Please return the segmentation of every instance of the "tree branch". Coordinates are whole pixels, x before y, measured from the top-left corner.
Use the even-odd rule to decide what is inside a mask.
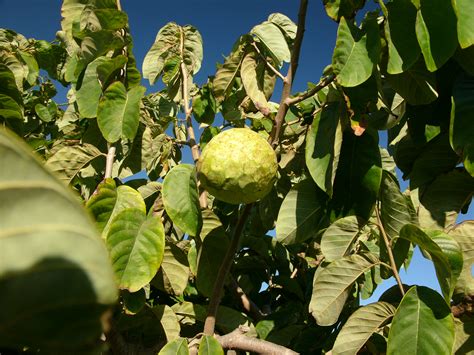
[[[184,106],[184,110],[186,119],[186,124],[188,140],[194,162],[195,163],[199,160],[200,154],[199,146],[197,144],[191,116],[192,110],[189,106],[188,78],[188,73],[184,61],[181,61],[180,68],[182,79],[182,97]],[[206,191],[202,190],[199,197],[200,207],[203,209],[207,208],[207,196]],[[183,55],[184,52],[184,34],[181,28],[180,50]]]
[[[298,96],[292,98],[288,97],[286,100],[286,104],[289,106],[300,102],[308,98],[313,96],[318,92],[328,85],[334,81],[335,77],[336,76],[332,74],[328,76],[320,80],[320,81],[315,87],[308,91]]]
[[[252,208],[253,204],[249,204],[244,207],[234,231],[231,243],[221,264],[213,289],[208,308],[207,315],[204,326],[204,334],[209,335],[213,335],[214,333],[217,311],[222,295],[226,278],[231,266],[240,243],[240,238],[247,218]]]
[[[231,284],[236,294],[240,299],[243,307],[246,312],[250,314],[255,321],[257,321],[261,320],[264,315],[263,313],[257,305],[250,299],[248,297],[242,289],[238,284],[238,283],[232,276],[231,279]]]
[[[278,145],[281,128],[289,106],[285,101],[290,97],[293,80],[297,70],[299,61],[299,57],[305,29],[306,16],[307,10],[308,0],[301,0],[298,17],[298,25],[289,68],[283,86],[282,94],[278,111],[275,117],[275,123],[269,138],[269,142],[274,148]]]
[[[112,172],[115,155],[116,151],[116,147],[110,144],[108,144],[108,152],[106,158],[106,163],[104,179],[111,178],[112,176]]]
[[[397,268],[395,260],[393,254],[390,241],[383,226],[380,216],[380,213],[379,208],[376,204],[375,209],[378,227],[382,236],[387,249],[388,257],[389,255],[390,265],[393,273],[399,287],[400,291],[403,296],[405,295],[405,291],[400,277]]]
[[[230,333],[223,336],[217,336],[216,338],[219,342],[223,348],[230,349],[236,349],[253,352],[261,354],[276,355],[297,355],[298,353],[292,350],[280,345],[263,340],[246,336],[245,334],[248,330],[248,328],[241,326]]]

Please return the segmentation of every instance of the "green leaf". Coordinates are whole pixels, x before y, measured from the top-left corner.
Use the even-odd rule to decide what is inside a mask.
[[[155,305],[151,310],[160,321],[166,335],[167,342],[175,341],[173,340],[179,339],[181,328],[178,318],[174,312],[169,306],[165,305]]]
[[[458,44],[456,25],[457,21],[456,16],[450,1],[440,0],[412,0],[412,3],[417,7],[416,32],[417,38],[427,67],[429,71],[433,72],[440,68],[455,52]],[[441,22],[443,26],[438,26]]]
[[[212,336],[206,335],[204,335],[201,339],[199,347],[198,355],[224,355],[224,352],[220,344],[217,340],[217,339]]]
[[[297,26],[292,20],[285,15],[280,13],[274,13],[270,15],[269,14],[268,21],[271,22],[279,27],[279,28],[289,39],[293,40],[296,38]]]
[[[461,320],[454,317],[455,327],[455,340],[452,354],[459,355],[463,355],[467,354],[472,355],[474,348],[474,337],[472,336],[474,333],[474,321],[471,317]]]
[[[155,275],[162,262],[164,251],[165,238],[163,225],[158,217],[151,216],[147,217],[145,209],[143,204],[142,208],[136,207],[128,208],[113,216],[110,220],[110,227],[106,236],[106,240],[113,266],[120,288],[135,292],[150,282]],[[122,188],[129,188],[125,186],[118,187],[119,195]]]
[[[474,21],[474,3],[469,0],[452,0],[452,4],[457,17],[457,33],[459,41],[461,48],[466,48],[470,46],[474,45],[474,30],[472,24]]]
[[[367,220],[370,218],[380,186],[382,174],[380,151],[378,145],[378,139],[377,132],[368,129],[362,136],[355,136],[352,131],[348,131],[344,132],[338,167],[334,184],[334,193],[332,203],[336,216],[356,215]]]
[[[217,111],[217,105],[216,100],[212,92],[212,84],[207,84],[202,87],[198,95],[193,97],[192,108],[194,117],[199,123],[212,124]],[[200,149],[203,149],[202,145]],[[203,139],[201,136],[201,141]]]
[[[434,101],[438,98],[438,94],[436,90],[436,79],[435,74],[429,72],[422,61],[418,61],[408,70],[396,75],[387,75],[387,80],[391,87],[411,105],[425,105]]]
[[[181,27],[172,21],[161,28],[157,35],[154,43],[146,55],[143,64],[142,69],[144,78],[149,80],[152,86],[159,77],[167,71],[165,67],[167,62],[174,57],[178,58],[178,65],[182,59],[185,64],[188,72],[192,75],[197,73],[200,68],[203,56],[202,39],[200,33],[192,26],[188,25]],[[181,37],[183,40],[183,45],[181,48]]]
[[[453,317],[447,304],[438,293],[426,287],[420,286],[413,286],[405,295],[397,309],[392,321],[388,338],[387,355],[406,354],[451,354],[454,341],[454,322]]]
[[[365,0],[323,0],[324,5],[328,16],[332,18],[333,20],[337,21],[341,20],[342,21],[341,17],[350,18],[354,18],[356,11],[362,8],[365,4]]]
[[[400,230],[400,238],[406,239],[415,244],[429,254],[434,264],[438,280],[445,299],[449,302],[457,279],[462,268],[462,254],[458,245],[452,238],[440,231],[427,231],[426,233],[416,226],[411,224],[407,224]],[[437,236],[440,240],[433,239]]]
[[[356,280],[367,271],[381,263],[371,254],[359,255],[356,254],[347,256],[335,261],[330,264],[320,272],[315,274],[313,282],[313,290],[309,310],[319,326],[330,326],[336,323],[351,291],[353,285]]]
[[[396,177],[385,171],[383,171],[382,178],[382,182],[380,188],[380,199],[381,203],[380,214],[381,220],[386,232],[390,239],[398,238],[401,229],[404,225],[412,222],[412,217],[409,211],[414,209],[409,200],[401,193]]]
[[[355,216],[350,216],[339,219],[330,225],[323,233],[321,241],[321,249],[326,261],[330,262],[341,258],[349,253],[353,244],[358,237],[365,224],[362,220]]]
[[[465,49],[461,49],[459,48],[456,52],[454,58],[456,62],[460,65],[465,72],[472,76],[474,76],[474,45],[471,46]]]
[[[465,171],[460,169],[455,169],[448,173],[439,176],[429,185],[420,192],[420,205],[418,208],[419,222],[421,227],[435,229],[444,229],[454,225],[458,215],[468,201],[471,199],[474,192],[474,178]]]
[[[268,109],[268,104],[267,99],[264,92],[263,83],[258,80],[257,65],[258,54],[253,51],[246,54],[243,59],[240,73],[243,85],[247,94],[258,109]]]
[[[472,275],[472,268],[474,261],[474,221],[464,221],[448,232],[459,245],[463,254],[463,269],[459,277],[455,288],[454,295],[460,294],[469,295],[474,294],[474,279]]]
[[[288,62],[290,61],[291,55],[288,45],[284,36],[282,32],[277,25],[268,21],[263,22],[263,23],[253,27],[250,33],[256,36],[261,43],[266,47],[276,61],[277,63]]]
[[[189,275],[189,265],[186,253],[176,245],[171,243],[167,243],[164,250],[163,260],[161,264],[161,267],[153,280],[153,285],[169,294],[179,296],[183,293],[188,283]]]
[[[341,122],[339,118],[342,110],[341,103],[330,103],[322,108],[315,116],[306,136],[305,158],[306,164],[311,175],[316,184],[331,197],[333,193],[333,186],[339,159],[343,136]]]
[[[47,106],[46,106],[42,104],[36,104],[35,107],[35,111],[36,113],[42,121],[46,122],[50,122],[54,120],[56,116],[57,112],[57,107],[54,101],[50,101]]]
[[[135,86],[128,93],[125,87],[121,82],[113,82],[106,90],[103,98],[99,104],[97,114],[97,121],[100,129],[104,137],[108,142],[113,143],[122,138],[126,138],[132,140],[136,135],[139,123],[140,105],[141,100],[146,90],[143,86]]]
[[[286,196],[281,206],[276,223],[276,237],[279,242],[286,245],[290,244],[299,243],[315,236],[316,230],[324,210],[326,197],[323,194],[311,179],[307,179],[294,186]]]
[[[410,180],[410,189],[413,190],[428,183],[441,174],[453,170],[458,163],[459,157],[452,149],[449,141],[449,137],[447,133],[441,133],[426,144],[416,159],[408,177]]]
[[[187,164],[181,164],[171,169],[163,181],[162,195],[164,207],[171,220],[185,233],[194,236],[198,235],[202,225],[202,217],[200,209],[198,192],[194,166]]]
[[[203,233],[200,235],[203,240],[201,248],[199,250],[197,263],[196,286],[200,293],[207,297],[211,296],[218,272],[228,249],[230,242],[222,226],[218,227],[214,227],[215,220],[206,218],[203,224]],[[206,232],[205,236],[202,234]]]
[[[386,19],[384,28],[388,46],[388,57],[387,72],[390,74],[401,74],[411,67],[420,57],[421,51],[417,41],[415,26],[417,13],[417,9],[410,0],[396,0],[386,4],[386,8],[388,15]],[[381,7],[385,6],[381,2]]]
[[[374,66],[378,61],[380,46],[379,34],[374,26],[367,26],[367,31],[363,32],[350,23],[346,22],[346,18],[342,17],[339,24],[337,35],[336,46],[334,50],[332,62],[334,71],[337,75],[337,80],[343,87],[353,87],[361,84],[368,80],[372,73]]]
[[[474,143],[471,136],[474,134],[474,125],[472,125],[472,117],[474,113],[474,77],[464,76],[455,83],[453,91],[452,106],[450,128],[450,140],[452,148],[463,158],[464,166],[469,173],[474,177]]]
[[[348,355],[357,354],[372,335],[372,334],[376,332],[395,314],[396,308],[390,304],[385,302],[376,302],[360,308],[352,314],[342,328],[337,337],[333,347],[332,352],[335,355]]]
[[[104,156],[96,147],[87,143],[81,145],[71,146],[65,146],[57,151],[47,160],[46,165],[49,169],[55,173],[59,178],[67,183],[71,182],[83,168],[87,167],[92,161],[99,157]]]
[[[220,65],[213,80],[213,89],[214,95],[219,102],[222,102],[227,96],[231,90],[237,77],[246,51],[246,47],[249,41],[248,36],[241,36],[235,45],[233,50],[229,56],[225,58],[224,64]]]
[[[186,339],[184,338],[179,338],[177,339],[167,343],[160,351],[157,355],[189,355],[188,344]]]
[[[42,162],[31,154],[29,148],[23,142],[4,131],[0,130],[0,201],[0,237],[1,241],[0,256],[0,303],[9,307],[4,307],[0,313],[0,345],[9,348],[41,348],[43,352],[60,353],[93,352],[103,331],[101,320],[110,305],[116,302],[118,294],[106,249],[93,224],[76,197],[44,167]]]
[[[75,86],[75,92],[76,100],[81,116],[87,118],[92,118],[96,117],[99,104],[99,100],[102,94],[102,85],[104,85],[106,80],[111,73],[117,69],[117,65],[121,64],[122,60],[116,60],[104,57],[100,57],[88,64],[81,81],[78,81]]]
[[[98,186],[94,195],[87,201],[86,206],[91,213],[95,220],[98,228],[101,233],[107,224],[111,215],[113,211],[117,200],[117,196],[116,185],[115,180],[109,178],[102,181]]]

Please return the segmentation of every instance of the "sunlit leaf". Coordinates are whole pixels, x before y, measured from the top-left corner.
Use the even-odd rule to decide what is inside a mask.
[[[251,34],[254,34],[264,45],[270,52],[277,62],[277,63],[286,62],[290,61],[291,54],[284,36],[281,30],[275,24],[271,22],[266,21],[256,26],[251,30]]]
[[[59,178],[69,184],[79,172],[97,158],[105,155],[91,144],[84,143],[83,145],[67,146],[60,149],[56,152],[47,160],[46,165],[49,169],[56,173]]]
[[[333,347],[332,352],[335,355],[348,355],[357,354],[363,346],[372,335],[375,332],[393,316],[397,308],[386,302],[376,302],[360,308],[352,314],[342,328],[337,337]]]
[[[325,197],[311,179],[307,179],[294,186],[286,196],[280,208],[276,224],[276,236],[278,241],[284,244],[291,244],[301,242],[315,236],[315,227],[319,222],[323,212],[325,203]]]
[[[167,341],[170,342],[180,338],[179,337],[181,328],[177,317],[173,310],[169,306],[165,305],[157,305],[151,309],[152,311],[159,320],[165,332]]]
[[[75,196],[48,172],[40,161],[33,156],[21,141],[1,130],[0,135],[0,194],[2,203],[0,209],[1,240],[0,257],[0,302],[6,305],[0,313],[0,343],[4,347],[21,349],[25,347],[40,348],[45,352],[60,353],[91,352],[96,347],[103,331],[101,319],[109,306],[117,301],[117,291],[112,270],[105,247],[89,217]],[[74,318],[74,326],[70,325]]]
[[[198,355],[224,355],[224,352],[220,344],[217,340],[217,339],[212,336],[206,335],[204,335],[201,339],[199,346],[199,348]]]
[[[458,43],[456,25],[457,20],[451,2],[443,0],[412,0],[412,3],[417,7],[416,30],[417,38],[427,67],[429,71],[433,72],[442,66],[455,52]],[[441,22],[443,25],[441,30],[439,26]]]
[[[319,326],[329,326],[336,323],[354,284],[357,279],[366,272],[380,263],[373,255],[369,254],[359,255],[355,254],[336,260],[330,264],[320,272],[315,274],[313,282],[313,290],[309,310]]]
[[[167,343],[160,351],[157,355],[189,355],[188,344],[186,339],[184,338],[179,338]]]
[[[393,318],[389,333],[387,351],[387,355],[398,354],[451,354],[452,348],[454,341],[454,319],[447,304],[437,292],[426,287],[420,286],[414,286],[407,292],[399,306]]]
[[[198,192],[194,166],[187,164],[182,164],[175,167],[168,173],[163,182],[162,194],[164,207],[167,213],[173,222],[184,232],[192,236],[197,236],[202,226],[202,217],[200,209]]]
[[[353,244],[358,237],[365,223],[355,216],[349,216],[337,220],[328,227],[323,233],[321,241],[321,250],[327,261],[331,262],[343,257],[349,253]]]

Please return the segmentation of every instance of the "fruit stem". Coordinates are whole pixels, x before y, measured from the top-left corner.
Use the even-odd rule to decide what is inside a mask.
[[[246,204],[243,209],[237,224],[235,228],[231,243],[222,262],[216,279],[208,308],[207,315],[204,327],[204,334],[212,336],[214,334],[217,310],[221,300],[226,279],[234,259],[234,257],[240,244],[240,239],[246,221],[254,204]]]

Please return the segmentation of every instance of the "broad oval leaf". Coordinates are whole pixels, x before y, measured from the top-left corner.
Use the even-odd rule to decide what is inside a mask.
[[[186,253],[178,246],[168,242],[164,250],[164,254],[160,269],[152,282],[154,286],[172,295],[181,296],[188,283],[189,275],[190,271]]]
[[[224,352],[221,345],[220,344],[217,340],[217,339],[212,336],[206,335],[204,335],[201,339],[199,346],[199,348],[198,355],[224,355]]]
[[[161,264],[163,257],[165,240],[164,229],[160,219],[154,216],[150,216],[146,217],[145,211],[137,208],[130,208],[124,210],[112,218],[106,239],[107,245],[109,249],[113,266],[120,288],[135,292],[151,281]]]
[[[472,24],[474,21],[474,2],[467,0],[452,0],[452,4],[456,14],[457,18],[457,33],[459,41],[461,48],[466,48],[474,45],[474,30]]]
[[[69,146],[65,146],[54,153],[46,162],[46,166],[58,176],[62,180],[69,184],[83,168],[87,167],[91,162],[99,157],[104,157],[104,154],[93,145],[84,142],[82,145]]]
[[[382,182],[380,188],[380,202],[381,200],[380,216],[383,226],[390,239],[397,238],[402,227],[407,224],[412,222],[412,217],[410,211],[414,209],[409,200],[401,193],[396,177],[385,171],[383,171],[382,178]]]
[[[34,157],[24,143],[2,130],[0,136],[0,196],[2,202],[0,206],[1,243],[0,254],[0,302],[5,306],[0,313],[0,345],[12,348],[30,347],[53,353],[74,353],[94,350],[102,332],[101,319],[109,306],[116,302],[118,294],[107,251],[92,222],[74,196],[44,168],[42,163]],[[74,318],[74,326],[70,325]]]
[[[450,1],[440,0],[412,0],[412,3],[418,8],[416,23],[416,35],[427,67],[429,71],[433,72],[440,68],[454,53],[458,45],[457,32],[456,25],[457,21],[456,16]],[[439,25],[441,22],[443,25],[441,31]]]
[[[332,62],[334,70],[337,75],[337,79],[340,84],[345,87],[353,87],[361,84],[368,80],[372,73],[374,66],[378,61],[378,53],[380,50],[380,40],[376,29],[372,26],[366,26],[370,31],[363,33],[353,25],[349,23],[342,17],[339,24],[337,35],[336,46],[334,50]]]
[[[97,114],[97,121],[100,129],[104,137],[108,142],[113,143],[122,138],[133,140],[137,132],[139,123],[140,105],[141,100],[146,90],[143,86],[135,86],[127,92],[123,83],[117,81],[113,83],[107,88],[101,101],[99,104]]]
[[[391,74],[399,74],[410,68],[419,59],[421,52],[417,40],[415,29],[417,9],[413,4],[411,0],[396,0],[386,4],[386,10],[387,14],[384,28],[387,41],[389,57],[388,55],[387,73]],[[382,2],[381,4],[382,8],[385,6]]]
[[[472,275],[472,268],[474,261],[474,221],[464,221],[448,232],[453,237],[459,245],[463,254],[463,269],[455,288],[454,295],[461,294],[469,295],[474,293],[474,279]]]
[[[313,290],[309,310],[319,326],[330,326],[336,323],[348,297],[354,282],[367,271],[380,264],[380,262],[373,254],[365,254],[361,255],[355,254],[340,259],[330,264],[320,272],[315,274],[313,282]]]
[[[454,320],[449,307],[439,294],[435,291],[423,286],[413,286],[405,295],[397,309],[392,321],[388,338],[387,355],[424,354],[451,354],[454,341]]]
[[[310,238],[315,236],[316,227],[320,221],[325,205],[326,199],[324,195],[311,179],[307,179],[294,186],[286,196],[280,208],[276,224],[276,236],[278,241],[284,244],[292,244],[302,242]]]
[[[450,142],[453,149],[463,158],[464,166],[469,173],[474,177],[474,144],[471,136],[474,134],[474,127],[472,124],[472,117],[474,113],[474,77],[464,75],[455,83],[453,91],[450,130]]]
[[[200,230],[202,225],[202,217],[199,202],[198,192],[194,166],[187,164],[180,164],[170,170],[163,181],[162,194],[163,202],[166,212],[174,223],[184,232],[192,236],[198,236]]]
[[[277,25],[271,22],[266,21],[256,26],[251,30],[251,34],[254,34],[263,44],[269,51],[277,62],[277,63],[286,62],[290,62],[291,54],[288,45],[284,36],[282,32]]]
[[[116,204],[117,197],[116,184],[114,179],[108,178],[101,182],[98,186],[95,193],[93,194],[91,198],[87,201],[86,206],[93,216],[96,222],[98,228],[101,233],[107,224]]]
[[[170,342],[179,339],[181,328],[178,318],[174,312],[169,306],[165,305],[157,305],[151,309],[152,311],[159,320],[164,331],[165,332],[167,341]]]
[[[352,355],[358,354],[359,351],[371,336],[395,314],[396,308],[389,303],[385,302],[376,302],[360,308],[352,314],[342,328],[337,337],[333,347],[332,352],[335,355]]]
[[[321,244],[321,249],[326,261],[330,262],[341,258],[349,253],[352,245],[358,237],[365,224],[361,219],[355,216],[349,216],[337,220],[328,227],[322,235]]]
[[[365,0],[323,0],[324,5],[328,16],[334,20],[339,21],[342,17],[349,18],[353,18],[355,15],[357,10],[361,9],[365,4]]]
[[[294,40],[296,36],[297,29],[297,25],[290,19],[285,15],[280,13],[274,13],[270,15],[269,14],[268,20],[278,26],[283,33],[289,38],[292,40]]]
[[[179,338],[167,343],[160,351],[157,355],[189,355],[189,352],[187,340],[184,338]]]
[[[332,205],[337,216],[356,215],[368,220],[372,213],[380,186],[382,174],[381,164],[381,157],[378,145],[378,133],[371,130],[367,129],[362,136],[356,137],[351,130],[344,133],[340,156],[334,184],[334,192],[332,201]]]
[[[258,81],[257,64],[258,66],[257,60],[258,56],[256,52],[253,51],[246,54],[243,59],[240,73],[243,85],[247,94],[250,98],[254,104],[259,110],[264,109],[268,109],[268,104],[267,99],[265,95],[262,81]]]
[[[415,244],[428,253],[433,261],[440,286],[445,299],[449,302],[455,286],[458,277],[462,269],[462,254],[460,248],[452,238],[440,231],[427,231],[426,233],[416,226],[411,224],[407,224],[400,230],[400,238],[406,239]],[[436,236],[439,240],[435,240]]]
[[[322,108],[315,116],[306,136],[305,161],[311,176],[318,186],[331,197],[333,193],[333,186],[339,159],[342,143],[342,126],[339,117],[343,108],[339,102],[330,103]]]

